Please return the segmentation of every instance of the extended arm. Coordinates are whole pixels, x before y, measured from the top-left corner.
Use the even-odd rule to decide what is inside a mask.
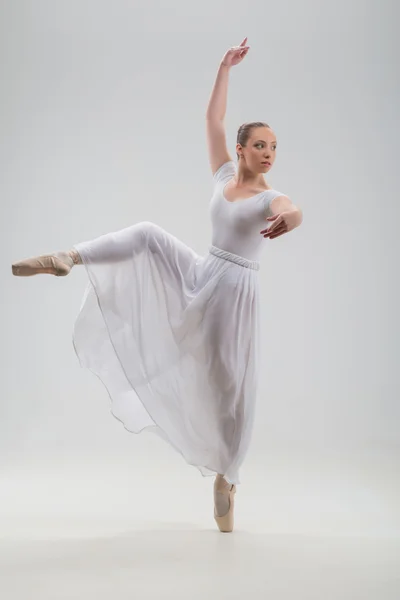
[[[213,174],[225,163],[232,160],[227,148],[224,120],[227,103],[227,95],[230,67],[226,66],[221,62],[219,66],[215,82],[213,87],[206,114],[206,128],[209,157],[210,164]]]
[[[303,220],[303,213],[301,209],[295,205],[293,203],[287,196],[283,195],[274,198],[271,202],[268,210],[270,214],[266,219],[268,222],[272,223],[269,228],[262,230],[260,233],[266,238],[272,239],[290,231],[299,226]]]
[[[213,174],[225,163],[232,160],[227,148],[224,120],[227,106],[227,97],[230,68],[235,65],[239,64],[247,53],[249,47],[245,45],[248,38],[245,38],[240,45],[229,49],[225,54],[219,66],[215,82],[212,91],[206,113],[206,123],[207,139],[209,154],[209,159]]]
[[[278,215],[284,212],[289,212],[293,213],[293,221],[296,227],[300,225],[303,219],[303,215],[302,210],[291,201],[288,196],[283,195],[273,198],[270,204],[270,211],[272,215]]]

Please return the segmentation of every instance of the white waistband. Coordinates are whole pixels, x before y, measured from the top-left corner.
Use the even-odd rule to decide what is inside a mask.
[[[243,257],[229,252],[221,249],[215,246],[210,246],[209,251],[210,253],[223,259],[228,260],[235,263],[245,267],[257,270],[261,269],[260,268],[260,263],[257,261],[252,261]]]

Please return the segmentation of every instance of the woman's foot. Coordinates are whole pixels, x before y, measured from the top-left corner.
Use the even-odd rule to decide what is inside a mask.
[[[78,253],[74,250],[66,252],[56,252],[52,254],[34,257],[17,262],[12,264],[12,274],[18,276],[29,276],[46,273],[58,276],[67,276],[74,264],[79,264],[81,260]]]
[[[228,483],[224,478],[223,475],[217,474],[214,484],[214,518],[221,532],[232,532],[234,523],[234,496],[236,492],[236,486]]]

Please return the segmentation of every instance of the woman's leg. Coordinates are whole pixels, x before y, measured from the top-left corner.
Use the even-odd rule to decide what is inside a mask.
[[[140,253],[149,245],[152,247],[157,244],[161,228],[152,222],[143,221],[120,230],[102,235],[92,240],[79,243],[74,245],[72,250],[78,253],[83,262],[99,264],[106,263],[123,262],[132,259],[133,256]]]
[[[93,240],[76,244],[69,251],[62,251],[30,258],[14,263],[12,269],[13,274],[19,276],[30,276],[42,273],[52,274],[58,276],[67,276],[74,265],[83,264],[82,254],[86,261],[94,263],[109,263],[129,260],[135,254],[144,249],[147,240],[152,237],[156,238],[159,227],[151,222],[143,221],[118,231],[105,234]]]

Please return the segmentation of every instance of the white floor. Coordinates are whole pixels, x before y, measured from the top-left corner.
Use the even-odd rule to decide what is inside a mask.
[[[214,531],[177,524],[162,528],[156,523],[149,523],[147,531],[127,531],[118,535],[42,541],[9,542],[1,546],[2,575],[1,580],[2,598],[7,599],[105,599],[116,598],[161,599],[248,598],[350,600],[398,600],[400,590],[398,553],[400,544],[387,540],[375,540],[258,534],[240,531],[231,536],[217,535]]]
[[[351,476],[333,468],[321,470],[309,463],[298,469],[293,461],[281,458],[279,465],[270,459],[266,472],[249,463],[243,473],[236,497],[236,526],[233,534],[220,534],[212,518],[212,478],[205,478],[167,453],[164,466],[161,455],[135,468],[135,478],[124,468],[105,463],[94,466],[82,462],[72,468],[52,465],[7,469],[1,476],[0,596],[5,600],[124,599],[227,599],[256,598],[276,600],[398,600],[400,596],[400,543],[397,500],[383,480]]]

